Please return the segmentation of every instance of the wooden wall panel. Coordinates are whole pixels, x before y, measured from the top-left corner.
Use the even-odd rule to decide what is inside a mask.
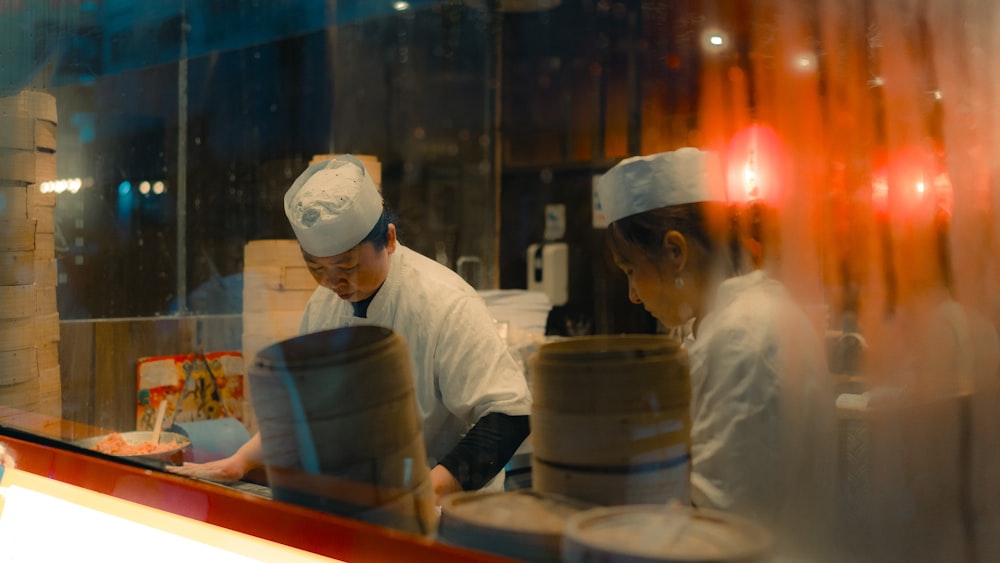
[[[138,359],[150,356],[181,354],[197,351],[200,347],[207,352],[232,350],[241,351],[242,329],[242,315],[210,316],[212,317],[144,318],[61,322],[60,363],[63,367],[64,419],[115,431],[135,429],[135,410],[137,390],[136,367]]]
[[[125,423],[131,419],[134,425],[134,406],[136,390],[134,367],[138,349],[148,349],[149,342],[144,342],[142,330],[135,330],[138,334],[132,335],[131,323],[97,321],[94,336],[95,358],[94,367],[95,413],[95,425],[115,430],[130,430],[132,426]],[[144,321],[134,321],[140,326],[145,325]],[[147,339],[154,343],[156,339]]]
[[[62,408],[64,419],[87,425],[94,424],[94,342],[94,322],[62,321],[60,325],[59,358],[63,401]]]

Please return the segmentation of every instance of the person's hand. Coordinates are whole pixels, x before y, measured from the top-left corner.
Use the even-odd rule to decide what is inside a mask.
[[[0,443],[0,466],[12,469],[16,469],[16,462],[13,450],[7,447],[4,443]]]
[[[166,466],[167,471],[180,475],[224,483],[228,483],[240,480],[249,469],[244,464],[234,457],[202,463],[194,463],[186,462],[180,466]]]
[[[442,498],[448,494],[463,491],[461,485],[453,475],[443,465],[438,465],[431,469],[430,474],[432,486],[435,494],[435,504],[440,506]]]
[[[166,470],[173,473],[201,479],[225,483],[233,482],[241,479],[251,470],[262,465],[262,447],[260,434],[258,433],[245,443],[231,456],[218,460],[202,463],[185,463],[181,466],[167,466]]]

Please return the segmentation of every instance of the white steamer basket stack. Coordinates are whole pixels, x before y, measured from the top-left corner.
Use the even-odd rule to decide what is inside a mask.
[[[43,193],[41,187],[44,182],[56,180],[56,135],[57,115],[55,97],[43,92],[26,89],[18,94],[0,99],[0,406],[6,407],[0,414],[0,422],[17,423],[20,417],[40,414],[47,420],[58,421],[62,414],[58,349],[59,321],[56,298],[57,270],[55,255],[55,192]]]

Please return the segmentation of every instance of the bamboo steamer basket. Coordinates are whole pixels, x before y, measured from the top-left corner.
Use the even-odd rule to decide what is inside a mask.
[[[37,299],[36,301],[37,287],[34,283],[26,285],[12,285],[4,286],[0,285],[0,319],[13,319],[31,316],[37,312]]]
[[[536,407],[532,413],[533,453],[541,459],[556,460],[564,464],[603,467],[617,467],[670,461],[678,457],[675,445],[685,443],[689,438],[689,414],[687,406],[652,411],[629,413],[568,413]]]
[[[24,115],[26,116],[9,116],[4,118],[4,128],[0,129],[0,147],[33,151],[55,152],[56,146],[56,123],[52,121]]]
[[[569,413],[591,413],[595,412],[624,413],[644,412],[651,408],[684,407],[690,404],[690,379],[686,352],[681,348],[679,340],[665,336],[649,335],[596,335],[570,338],[543,344],[529,361],[532,382],[533,404],[540,408]]]
[[[55,285],[43,285],[39,284],[35,286],[35,308],[34,313],[41,316],[56,314],[58,313],[57,289]]]
[[[436,521],[425,516],[433,512],[433,493],[428,493],[429,471],[414,390],[414,380],[407,347],[401,336],[384,327],[360,326],[321,331],[287,339],[259,350],[248,372],[263,448],[265,465],[274,498],[350,517],[385,518],[385,525],[420,533],[432,533]]]
[[[35,184],[56,179],[56,157],[54,153],[19,149],[8,149],[0,150],[0,181],[13,182],[24,184]]]
[[[437,532],[439,524],[439,516],[434,503],[434,494],[432,485],[429,475],[424,481],[413,487],[407,489],[401,494],[392,500],[358,512],[351,517],[357,520],[423,535],[433,535]]]
[[[13,185],[5,185],[0,180],[0,219],[22,219],[27,217],[27,192],[29,188],[16,183]],[[0,148],[4,143],[0,142]]]
[[[55,243],[54,234],[48,233],[36,232],[35,235],[34,246],[33,248],[37,258],[55,257]]]
[[[59,328],[56,304],[56,275],[39,281],[36,261],[49,259],[54,265],[54,216],[55,194],[42,194],[38,186],[42,182],[56,179],[56,100],[51,94],[26,89],[16,95],[0,98],[0,404],[29,412],[50,415],[61,412],[58,361],[53,365],[42,365],[39,347],[58,342]]]
[[[0,318],[0,351],[18,350],[59,340],[59,320],[58,313],[42,315],[35,314],[30,316],[10,319]]]
[[[0,351],[0,388],[21,383],[37,377],[39,368],[36,349],[32,346],[20,349],[5,351]],[[6,404],[1,401],[0,404]]]
[[[0,351],[0,405],[27,411],[34,411],[37,407],[40,397],[40,386],[38,365],[35,347],[29,346],[23,348],[4,351]]]
[[[39,259],[34,262],[34,282],[39,284],[52,285],[58,285],[58,272],[57,261],[54,257],[47,259]]]
[[[532,480],[534,489],[604,505],[688,500],[690,464],[690,378],[687,356],[677,339],[654,335],[603,335],[571,338],[542,345],[529,362],[533,397],[531,416],[533,453]]]
[[[398,488],[357,481],[330,474],[317,474],[290,467],[267,465],[267,473],[274,499],[374,524],[421,535],[433,535],[437,530],[439,517],[434,505],[434,495],[429,475],[424,480],[404,488]]]
[[[32,219],[0,219],[0,252],[12,252],[16,253],[31,252],[35,250],[35,232],[36,220]]]
[[[38,369],[59,368],[59,347],[58,340],[51,340],[35,347],[35,352],[37,356]]]
[[[35,262],[33,251],[16,251],[12,252],[0,251],[0,285],[25,285],[35,283]]]
[[[599,562],[606,563],[709,563],[752,563],[769,561],[772,537],[768,531],[749,520],[718,511],[662,505],[632,505],[596,508],[575,514],[568,519],[564,533],[562,547],[563,560],[567,563]]]
[[[23,90],[18,95],[0,98],[0,116],[11,118],[27,117],[54,123],[58,123],[56,102],[54,96],[37,90]]]
[[[563,530],[569,517],[593,506],[589,504],[565,497],[536,491],[520,490],[516,491],[489,493],[481,492],[452,493],[442,500],[438,538],[443,542],[520,560],[559,563]]]
[[[38,411],[38,407],[41,395],[40,381],[36,374],[35,378],[19,380],[18,382],[7,385],[0,385],[0,405],[26,412],[34,413]]]
[[[36,341],[34,330],[37,320],[29,316],[15,319],[0,319],[0,351],[7,351],[18,350],[30,347],[34,345]]]
[[[532,485],[534,489],[571,497],[604,506],[665,502],[674,499],[687,501],[690,497],[690,474],[688,458],[683,445],[678,445],[676,460],[662,464],[633,465],[615,468],[602,468],[587,466],[552,465],[536,457],[532,463]]]

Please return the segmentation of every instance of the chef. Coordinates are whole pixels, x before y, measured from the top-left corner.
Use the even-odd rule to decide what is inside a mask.
[[[752,518],[774,530],[782,553],[815,556],[823,553],[832,513],[832,488],[835,459],[834,396],[821,345],[812,323],[780,283],[761,270],[745,273],[743,255],[728,232],[729,212],[717,156],[690,147],[670,152],[625,159],[602,176],[597,186],[599,202],[610,223],[606,237],[617,266],[627,275],[630,301],[640,304],[667,327],[686,327],[685,346],[689,355],[691,374],[692,455],[691,498],[695,506],[726,510]]]
[[[304,333],[357,325],[378,325],[397,331],[407,342],[415,379],[415,391],[436,498],[457,490],[503,489],[503,467],[529,433],[530,395],[524,375],[506,347],[482,298],[459,275],[442,265],[404,246],[398,239],[394,217],[359,159],[345,155],[312,165],[301,174],[284,196],[284,207],[310,273],[319,285],[306,305],[299,330]],[[185,464],[174,472],[220,481],[236,480],[263,463],[259,433],[229,458],[202,464]]]

